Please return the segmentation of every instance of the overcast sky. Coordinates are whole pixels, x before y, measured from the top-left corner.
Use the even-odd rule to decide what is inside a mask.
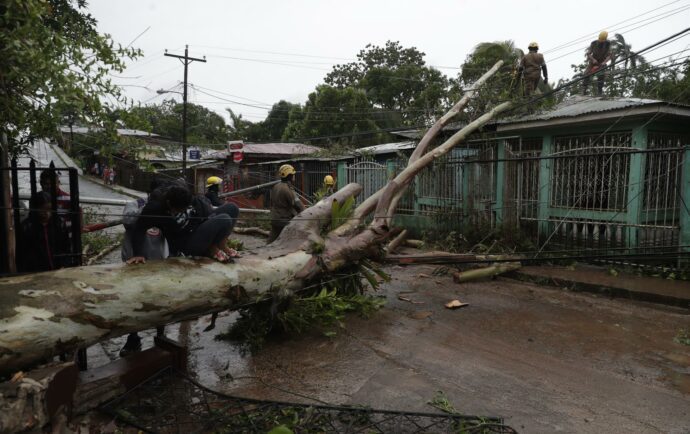
[[[162,55],[165,49],[172,53],[183,54],[185,44],[189,44],[190,56],[207,58],[207,63],[192,63],[189,69],[189,82],[199,87],[190,90],[190,101],[203,105],[228,118],[225,107],[230,107],[252,121],[264,119],[268,110],[224,101],[220,98],[263,107],[283,99],[301,104],[334,64],[350,61],[368,43],[383,45],[388,40],[400,41],[404,47],[413,46],[426,53],[426,61],[453,78],[458,72],[458,67],[478,42],[511,39],[524,50],[531,41],[537,41],[545,55],[551,82],[571,76],[570,64],[582,61],[584,48],[604,29],[623,34],[634,49],[641,49],[687,27],[690,22],[690,0],[592,0],[566,1],[454,0],[352,0],[348,1],[314,0],[193,1],[173,0],[90,0],[89,9],[98,21],[99,29],[125,46],[138,37],[132,46],[143,49],[145,57],[133,63],[115,82],[124,85],[128,96],[144,103],[160,102],[164,97],[156,94],[156,89],[169,89],[183,80],[183,68],[179,61]],[[690,53],[690,37],[686,36],[646,55],[649,61],[689,48],[683,55]]]

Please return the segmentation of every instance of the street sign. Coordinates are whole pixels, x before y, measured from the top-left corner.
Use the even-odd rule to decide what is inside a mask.
[[[201,156],[200,151],[201,150],[189,150],[189,159],[199,160]]]

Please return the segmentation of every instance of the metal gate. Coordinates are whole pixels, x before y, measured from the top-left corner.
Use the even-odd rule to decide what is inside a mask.
[[[384,187],[388,180],[388,175],[386,166],[372,161],[363,161],[346,166],[347,182],[360,184],[363,189],[361,194],[356,199],[356,203],[359,204],[365,199]]]

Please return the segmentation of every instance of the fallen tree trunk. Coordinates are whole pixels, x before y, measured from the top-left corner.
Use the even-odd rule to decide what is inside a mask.
[[[332,201],[342,202],[362,191],[358,184],[350,184],[301,213],[286,226],[278,239],[268,246],[248,252],[233,264],[223,264],[204,258],[172,258],[134,266],[123,264],[81,267],[0,279],[0,296],[4,302],[0,305],[0,371],[5,373],[25,367],[55,355],[128,333],[193,318],[221,309],[234,309],[265,295],[286,296],[306,286],[312,280],[364,258],[379,255],[383,245],[391,236],[389,222],[397,197],[419,172],[509,106],[506,102],[476,120],[438,147],[414,160],[376,195],[376,205],[366,213],[359,207],[354,219],[349,219],[345,229],[336,228],[324,236],[322,232],[331,222]],[[373,222],[362,230],[359,226],[362,218],[373,211],[376,213]],[[429,144],[438,132],[439,128],[429,131],[422,142]],[[354,227],[348,223],[353,220],[360,221]]]
[[[518,262],[509,262],[511,263],[496,264],[488,267],[453,273],[453,280],[457,283],[461,283],[484,278],[491,277],[519,269],[522,265]]]

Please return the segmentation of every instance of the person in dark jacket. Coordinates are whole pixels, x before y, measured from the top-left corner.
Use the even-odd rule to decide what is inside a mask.
[[[532,95],[536,90],[542,74],[543,73],[545,83],[548,84],[548,75],[547,68],[544,57],[541,53],[538,53],[539,47],[537,42],[531,42],[528,47],[529,52],[521,59],[518,72],[523,77],[525,93],[526,97]]]
[[[207,179],[206,186],[207,187],[205,196],[215,208],[224,204],[219,197],[219,193],[220,187],[222,183],[222,179],[216,176],[212,176]]]
[[[62,221],[52,213],[51,197],[48,193],[41,191],[31,196],[29,203],[29,215],[22,223],[20,229],[20,237],[17,244],[17,268],[19,272],[37,272],[54,270],[62,267],[65,259],[61,256],[69,251],[69,242]]]
[[[231,258],[237,256],[237,252],[227,246],[227,241],[239,214],[239,210],[235,204],[226,204],[213,210],[206,197],[194,195],[186,188],[180,185],[173,184],[160,191],[153,192],[140,214],[133,231],[133,248],[134,256],[127,261],[128,264],[144,263],[145,259],[143,248],[147,229],[154,227],[158,227],[169,246],[170,256],[207,256],[222,262],[230,262]]]
[[[304,210],[304,206],[297,195],[294,189],[294,179],[296,172],[293,166],[284,163],[279,169],[279,174],[281,182],[272,187],[270,196],[271,202],[271,232],[267,242],[270,243],[276,240],[284,228],[289,223],[291,219]]]
[[[607,67],[607,63],[612,59],[611,43],[608,39],[608,32],[602,31],[599,36],[598,40],[592,41],[586,52],[586,56],[588,65],[584,72],[584,76],[582,90],[582,95],[587,95],[589,90],[592,76],[596,76],[597,82],[596,96],[602,96],[605,78],[605,71]]]

